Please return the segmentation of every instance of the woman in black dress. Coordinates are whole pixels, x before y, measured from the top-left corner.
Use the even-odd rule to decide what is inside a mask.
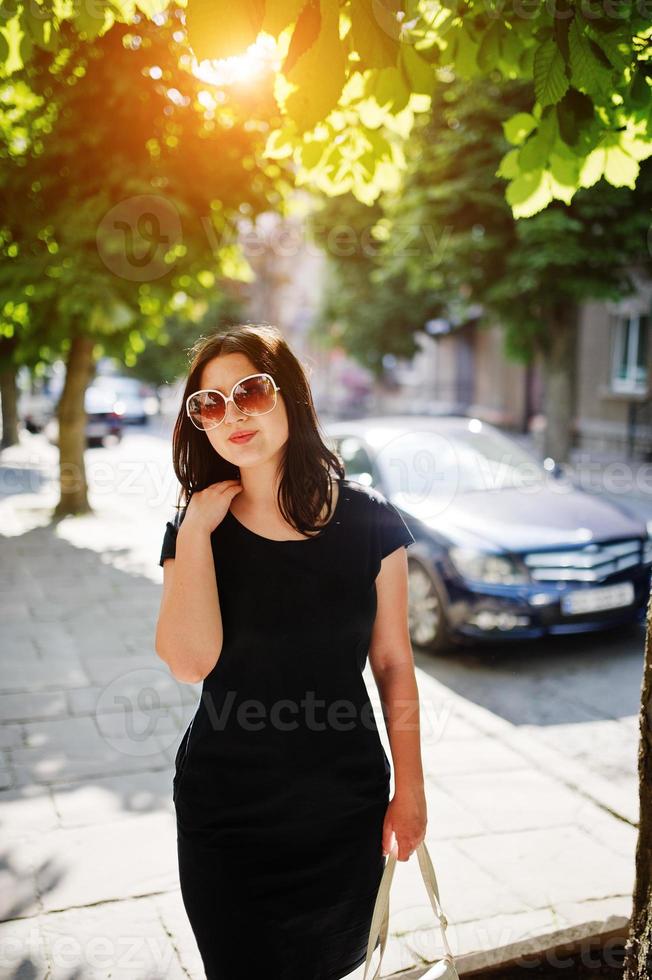
[[[301,365],[275,327],[246,325],[203,339],[196,345],[173,438],[174,468],[182,488],[176,520],[167,522],[160,559],[165,581],[156,634],[156,651],[179,681],[202,684],[201,700],[177,750],[173,783],[181,895],[209,980],[341,980],[364,962],[374,901],[394,834],[400,860],[406,860],[425,837],[426,811],[420,750],[418,694],[407,625],[407,547],[415,540],[398,512],[380,492],[345,478],[342,462],[323,442],[308,383]],[[395,791],[389,800],[390,769],[362,674],[368,655],[379,693],[393,756]]]

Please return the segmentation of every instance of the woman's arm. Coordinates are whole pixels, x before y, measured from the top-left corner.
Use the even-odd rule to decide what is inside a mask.
[[[196,683],[202,680],[214,667],[220,654],[223,640],[222,623],[210,534],[202,527],[195,525],[187,514],[177,532],[175,557],[166,559],[163,564],[164,574],[163,592],[156,631],[155,644],[156,653],[169,667],[173,675],[182,682]]]
[[[391,844],[391,833],[395,833],[399,849],[398,860],[406,860],[425,837],[427,818],[423,771],[421,755],[419,698],[408,626],[408,585],[406,549],[402,545],[382,560],[381,569],[376,579],[377,609],[369,652],[369,661],[379,692],[391,747],[395,781],[394,795],[388,808],[383,833],[383,852],[388,854]]]

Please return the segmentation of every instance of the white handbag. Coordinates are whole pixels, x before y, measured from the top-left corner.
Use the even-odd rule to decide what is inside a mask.
[[[454,957],[448,942],[445,931],[448,923],[441,906],[437,881],[433,865],[424,841],[416,849],[422,876],[431,904],[439,922],[446,952],[443,958],[435,963],[421,976],[420,980],[460,980],[455,965]],[[389,901],[390,887],[398,855],[398,848],[395,842],[388,856],[379,887],[372,917],[363,980],[367,980],[367,974],[376,945],[380,937],[380,957],[372,980],[378,980],[389,928]]]

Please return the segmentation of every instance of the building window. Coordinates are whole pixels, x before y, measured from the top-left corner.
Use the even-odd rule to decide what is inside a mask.
[[[611,385],[614,392],[631,393],[647,393],[647,361],[648,335],[651,317],[647,315],[626,315],[615,318],[615,329]]]

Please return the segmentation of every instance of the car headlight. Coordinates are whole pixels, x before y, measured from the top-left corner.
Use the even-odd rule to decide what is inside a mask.
[[[647,539],[644,541],[642,559],[643,563],[652,563],[652,520],[648,520],[646,523],[647,533]]]
[[[452,547],[449,551],[450,558],[460,575],[468,579],[493,584],[522,584],[530,581],[526,568],[514,559],[508,556],[483,552],[478,550],[464,547]]]

